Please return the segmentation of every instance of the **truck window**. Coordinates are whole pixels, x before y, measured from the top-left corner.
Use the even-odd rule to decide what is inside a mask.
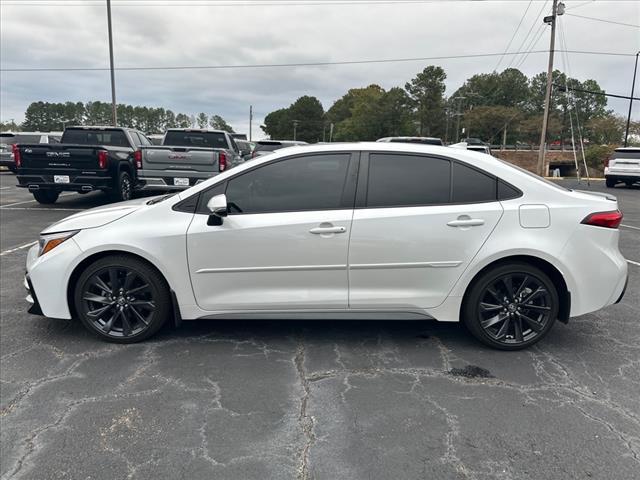
[[[169,130],[166,134],[163,144],[170,146],[195,147],[212,148],[218,148],[227,149],[228,147],[226,138],[224,133],[218,132],[186,131],[173,131]]]
[[[100,145],[124,147],[130,147],[129,141],[127,139],[125,133],[121,130],[107,130],[73,129],[67,129],[63,134],[61,142],[62,143],[88,145]]]

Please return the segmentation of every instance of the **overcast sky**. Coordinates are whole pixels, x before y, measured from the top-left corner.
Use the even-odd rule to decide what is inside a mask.
[[[541,23],[538,12],[550,13],[550,0],[474,1],[387,2],[379,5],[371,1],[333,3],[314,0],[314,5],[286,5],[284,0],[248,1],[241,7],[235,0],[113,0],[115,67],[279,64],[449,56],[503,52],[528,8],[509,50],[548,49],[549,30],[547,26],[534,48],[528,44]],[[304,94],[318,96],[326,109],[349,89],[375,83],[385,88],[402,85],[427,65],[438,64],[447,72],[447,96],[473,74],[493,71],[500,57],[488,57],[353,65],[189,70],[116,71],[117,102],[168,108],[175,112],[220,114],[239,132],[248,132],[248,105],[254,105],[254,136],[266,113],[288,105]],[[69,0],[0,0],[0,68],[109,67],[105,0]],[[109,71],[51,72],[4,72],[0,73],[0,119],[22,121],[26,107],[33,101],[110,101]],[[560,19],[569,50],[634,53],[640,49],[640,29],[567,15],[578,15],[640,25],[640,1],[566,0],[567,14]],[[570,75],[581,80],[594,79],[609,93],[629,95],[635,57],[573,54],[569,54]],[[519,68],[529,76],[546,70],[547,54],[531,53]],[[629,101],[610,98],[608,106],[626,117]],[[520,63],[521,58],[506,57],[497,70]],[[561,57],[557,54],[555,67],[567,71]],[[632,117],[640,118],[640,102],[635,103]],[[310,0],[291,0],[300,4]]]

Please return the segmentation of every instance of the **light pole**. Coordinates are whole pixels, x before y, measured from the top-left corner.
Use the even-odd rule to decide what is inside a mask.
[[[640,51],[638,51],[635,56],[635,62],[634,73],[632,83],[631,93],[630,97],[628,115],[625,132],[624,147],[627,147],[628,141],[629,132],[632,107],[636,77],[638,62],[638,56],[640,55]]]
[[[546,90],[542,128],[539,149],[537,172],[539,176],[544,176],[545,149],[546,139],[546,133],[548,125],[548,121],[550,106],[552,83],[553,68],[555,41],[555,36],[557,16],[564,14],[565,7],[563,3],[558,3],[558,0],[553,0],[553,4],[552,15],[545,17],[543,21],[551,24],[551,33],[549,57]]]
[[[293,134],[293,140],[296,141],[297,139],[297,127],[299,123],[299,120],[293,120],[293,125],[294,129]]]
[[[111,86],[112,96],[112,120],[113,126],[117,126],[117,106],[116,102],[115,79],[114,65],[113,42],[112,30],[111,7],[111,0],[107,0],[107,8],[108,30],[109,45],[110,63]]]
[[[252,105],[250,105],[249,114],[249,141],[252,141],[252,126],[253,114],[253,110]]]

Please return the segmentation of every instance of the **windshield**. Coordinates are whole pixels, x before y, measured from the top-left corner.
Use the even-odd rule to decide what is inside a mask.
[[[170,146],[196,147],[213,148],[227,148],[227,141],[224,133],[218,132],[186,131],[173,131],[169,130],[166,134],[163,144]]]

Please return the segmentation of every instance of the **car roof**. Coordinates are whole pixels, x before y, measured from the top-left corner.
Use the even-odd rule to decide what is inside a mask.
[[[615,149],[615,152],[640,152],[640,147],[621,147]]]

